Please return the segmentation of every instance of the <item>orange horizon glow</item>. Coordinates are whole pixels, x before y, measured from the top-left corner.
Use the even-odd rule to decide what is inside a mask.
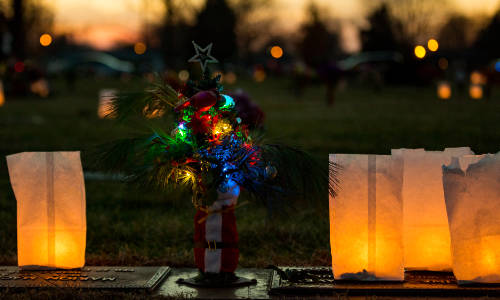
[[[56,32],[61,35],[68,35],[75,43],[89,45],[99,50],[108,50],[120,44],[133,44],[140,39],[140,33],[131,31],[118,25],[108,25],[99,25],[89,26],[85,28],[66,28],[63,30],[57,27]]]
[[[51,9],[54,14],[54,35],[68,34],[75,42],[89,45],[101,50],[108,50],[120,44],[133,44],[140,42],[145,23],[154,24],[160,23],[164,15],[165,9],[163,0],[123,0],[109,1],[87,0],[40,0]],[[363,4],[363,0],[316,0],[315,2],[327,16],[338,19],[342,25],[342,45],[350,52],[356,52],[360,47],[358,32],[358,27],[366,23],[366,16],[370,9]],[[276,23],[273,27],[274,32],[294,32],[302,22],[306,20],[305,10],[310,0],[275,0],[272,9],[263,15],[273,14]],[[500,0],[484,0],[479,3],[466,0],[451,0],[450,5],[450,13],[464,14],[468,16],[479,15],[490,15],[500,7]],[[192,6],[196,10],[201,8],[205,0],[191,0]]]

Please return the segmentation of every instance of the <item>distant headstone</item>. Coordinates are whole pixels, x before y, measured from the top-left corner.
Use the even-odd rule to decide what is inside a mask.
[[[97,113],[99,118],[103,119],[104,118],[110,118],[113,116],[109,115],[111,111],[111,102],[113,98],[117,96],[117,90],[113,89],[101,89],[99,92],[98,112]]]

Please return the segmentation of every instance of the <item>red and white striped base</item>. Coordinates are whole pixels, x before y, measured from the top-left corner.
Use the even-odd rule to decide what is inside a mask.
[[[237,202],[240,190],[238,185],[235,185],[225,193],[219,192],[217,201],[205,210],[198,210],[194,219],[195,228],[194,237],[195,246],[194,251],[196,267],[201,271],[210,273],[234,272],[237,267],[239,256],[239,251],[237,247],[238,239],[238,234],[236,224],[236,218],[234,212],[234,208]],[[217,248],[217,245],[222,246],[222,248]]]

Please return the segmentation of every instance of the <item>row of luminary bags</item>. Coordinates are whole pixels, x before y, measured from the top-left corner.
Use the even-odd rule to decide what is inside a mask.
[[[431,270],[453,270],[459,281],[500,282],[500,155],[474,155],[469,148],[450,148],[443,152],[405,149],[393,150],[393,155],[368,155],[346,154],[331,155],[329,159],[339,166],[338,174],[339,184],[336,198],[330,198],[331,242],[334,274],[337,279],[394,280],[404,280],[404,269]],[[79,152],[26,152],[7,156],[10,179],[18,204],[18,264],[23,267],[38,266],[65,268],[75,268],[84,266],[86,225],[85,208],[85,190]]]
[[[448,148],[443,151],[426,151],[422,149],[393,149],[390,155],[333,154],[328,159],[336,165],[337,195],[330,198],[330,231],[334,279],[361,280],[404,280],[404,270],[452,271],[459,283],[500,283],[500,152],[493,154],[476,155],[467,147],[457,148]]]

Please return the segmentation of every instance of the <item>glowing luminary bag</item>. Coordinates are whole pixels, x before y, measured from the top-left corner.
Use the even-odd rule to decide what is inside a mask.
[[[452,156],[458,156],[474,153],[467,147],[448,148],[443,151],[426,151],[422,149],[392,149],[392,155],[402,157],[404,166],[402,195],[403,199],[403,233],[404,265],[406,269],[430,270],[437,271],[451,269],[450,237],[442,182],[442,164],[450,164]]]
[[[331,154],[329,158],[330,162],[336,163],[339,168],[337,177],[339,182],[336,197],[330,197],[330,235],[333,271],[335,279],[374,280],[404,280],[402,237],[402,203],[401,196],[403,167],[401,158],[383,155]]]
[[[451,164],[443,167],[443,184],[450,231],[453,267],[453,271],[459,283],[477,282],[484,283],[500,283],[500,152],[495,155],[469,156],[454,158]]]
[[[79,268],[84,266],[85,256],[86,234],[85,193],[83,175],[79,152],[25,152],[7,156],[7,160],[11,184],[17,200],[18,265],[24,268]]]

